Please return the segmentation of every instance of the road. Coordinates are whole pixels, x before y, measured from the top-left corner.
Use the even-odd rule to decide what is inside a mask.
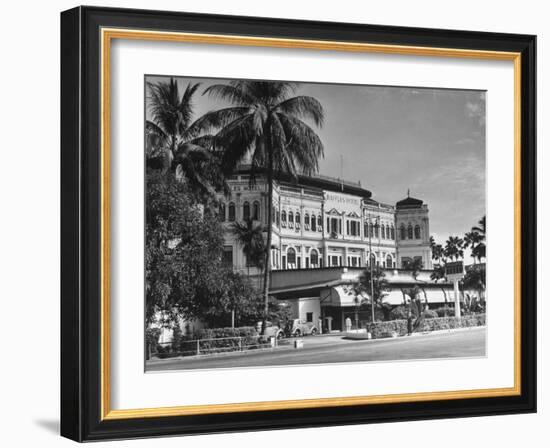
[[[304,349],[280,349],[272,351],[255,351],[200,358],[157,360],[148,363],[146,371],[226,368],[239,367],[316,364],[400,360],[486,356],[486,330],[484,326],[465,330],[380,340],[346,340],[339,336],[317,336],[304,338]]]

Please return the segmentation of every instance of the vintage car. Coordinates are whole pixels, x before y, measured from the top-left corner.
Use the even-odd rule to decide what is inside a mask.
[[[280,339],[285,337],[285,335],[284,331],[280,327],[269,321],[267,321],[266,324],[266,330],[264,335],[262,336],[266,339],[270,339],[268,338],[273,337]],[[259,334],[261,334],[262,327],[262,323],[263,322],[259,321],[256,327]]]
[[[312,322],[308,322],[302,319],[294,319],[291,321],[292,327],[288,330],[290,335],[296,337],[308,335],[314,335],[318,333],[318,329]]]

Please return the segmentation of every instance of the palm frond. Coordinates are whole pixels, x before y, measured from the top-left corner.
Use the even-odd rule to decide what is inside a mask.
[[[214,99],[220,99],[236,105],[244,106],[254,104],[255,98],[252,96],[239,84],[229,83],[231,84],[217,84],[210,86],[204,90],[203,95],[207,95]]]
[[[287,138],[286,151],[292,154],[303,174],[310,175],[318,171],[319,167],[319,161],[324,155],[324,146],[320,138],[314,130],[302,121],[294,117],[280,113],[276,114],[284,130]]]
[[[251,112],[249,107],[229,107],[226,108],[208,112],[191,124],[189,128],[189,132],[195,135],[201,132],[211,132],[215,130],[219,130],[229,125],[236,120]]]
[[[297,96],[281,102],[276,108],[276,111],[299,118],[312,120],[317,127],[322,127],[324,122],[324,110],[320,102],[316,99],[310,96]]]

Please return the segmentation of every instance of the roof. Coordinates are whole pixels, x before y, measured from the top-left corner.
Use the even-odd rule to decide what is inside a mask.
[[[396,204],[396,208],[400,209],[405,208],[419,208],[423,205],[423,201],[419,199],[408,196],[408,197],[404,199],[397,202]]]
[[[302,175],[298,175],[296,179],[285,173],[275,173],[275,180],[295,186],[305,186],[317,188],[330,191],[344,193],[361,197],[366,199],[372,197],[372,192],[366,189],[361,187],[359,182],[353,182],[322,175],[314,175],[310,176]],[[251,169],[249,165],[240,165],[234,174],[247,174],[251,172]],[[260,169],[255,170],[257,175],[261,174],[266,170]]]

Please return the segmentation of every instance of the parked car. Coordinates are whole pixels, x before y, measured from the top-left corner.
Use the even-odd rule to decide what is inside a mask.
[[[268,338],[273,337],[279,339],[286,337],[284,331],[280,327],[269,321],[266,321],[266,330],[264,335],[262,336],[266,339],[270,339]],[[258,333],[262,334],[261,333],[262,327],[262,323],[260,320],[257,324]]]
[[[318,329],[312,322],[308,322],[302,319],[292,319],[292,326],[290,330],[290,335],[296,337],[308,335],[314,335],[318,333]]]

